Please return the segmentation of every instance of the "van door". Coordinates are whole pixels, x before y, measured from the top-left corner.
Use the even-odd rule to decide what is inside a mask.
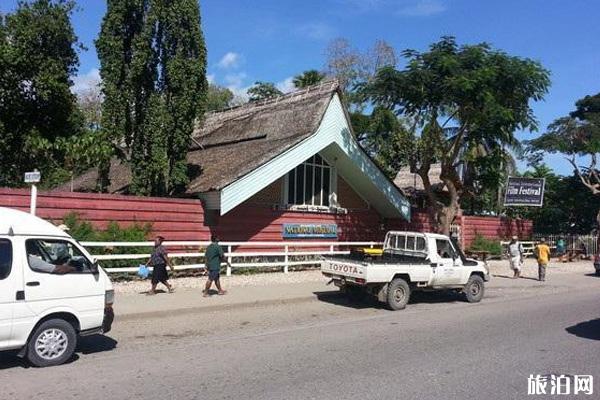
[[[12,328],[14,309],[18,291],[22,290],[22,275],[19,270],[14,265],[14,257],[13,244],[11,240],[7,238],[0,238],[0,349],[9,347],[12,339]]]
[[[461,280],[461,271],[459,263],[460,259],[457,253],[448,239],[436,239],[435,242],[436,245],[437,259],[433,264],[434,272],[433,280],[432,281],[434,286],[442,286],[459,284]]]
[[[100,273],[93,273],[92,263],[83,253],[74,242],[67,239],[45,238],[29,238],[25,243],[27,258],[26,262],[27,266],[24,270],[25,292],[26,301],[31,311],[37,315],[42,315],[55,310],[69,310],[75,313],[81,325],[81,330],[96,328],[102,325],[104,310],[105,283]]]

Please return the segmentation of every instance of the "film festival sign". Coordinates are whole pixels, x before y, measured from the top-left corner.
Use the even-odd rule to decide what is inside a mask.
[[[504,206],[526,206],[541,207],[543,204],[545,182],[545,178],[532,178],[510,177],[509,176],[505,196]]]

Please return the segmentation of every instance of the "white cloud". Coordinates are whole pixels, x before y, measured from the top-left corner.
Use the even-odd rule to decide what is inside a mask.
[[[237,53],[233,52],[227,52],[221,59],[218,63],[217,65],[221,68],[225,69],[236,68],[239,64],[241,60],[241,55]]]
[[[244,102],[248,100],[247,90],[253,85],[247,85],[246,82],[247,75],[244,71],[236,73],[228,74],[223,78],[226,87],[231,91],[237,99],[237,102]]]
[[[295,90],[296,90],[295,86],[293,82],[293,77],[289,77],[281,81],[276,83],[275,85],[277,89],[278,89],[284,93],[289,93]]]
[[[207,74],[206,78],[207,78],[208,83],[211,84],[215,83],[215,74]]]
[[[412,16],[416,17],[429,16],[443,12],[446,10],[446,6],[442,2],[438,0],[419,0],[411,2],[409,5],[402,7],[398,10],[398,14],[406,16]]]
[[[331,26],[323,22],[314,22],[310,23],[304,24],[295,29],[297,34],[303,36],[316,40],[327,40],[333,38],[336,34],[336,30]]]
[[[72,93],[76,94],[80,94],[90,90],[98,86],[101,82],[99,71],[97,68],[93,68],[86,73],[82,75],[78,75],[73,78],[73,85],[71,88]]]

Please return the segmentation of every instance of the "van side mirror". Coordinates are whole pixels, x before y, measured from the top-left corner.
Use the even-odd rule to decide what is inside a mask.
[[[92,264],[90,268],[92,273],[94,274],[98,274],[99,272],[99,265],[97,260],[95,260]]]

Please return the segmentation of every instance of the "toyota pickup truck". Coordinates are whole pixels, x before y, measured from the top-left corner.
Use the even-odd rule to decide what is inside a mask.
[[[474,303],[479,302],[484,296],[484,282],[489,281],[490,275],[486,263],[466,258],[461,250],[447,236],[430,233],[391,231],[386,234],[382,255],[376,259],[366,260],[355,253],[350,256],[324,257],[320,268],[324,276],[328,278],[354,301],[369,295],[374,296],[380,301],[385,303],[393,310],[405,309],[412,292],[419,291],[453,290],[463,293],[467,301]]]

